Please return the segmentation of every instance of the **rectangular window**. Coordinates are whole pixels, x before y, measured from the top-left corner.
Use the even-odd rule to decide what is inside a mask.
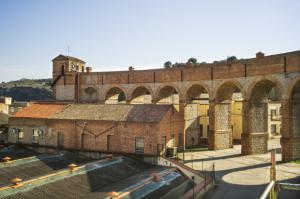
[[[33,129],[32,132],[32,143],[38,143],[39,141],[39,136],[38,129]]]
[[[277,133],[276,124],[272,124],[271,127],[271,132],[272,134],[276,134]]]
[[[171,147],[175,147],[175,135],[173,134],[171,134],[170,143],[171,143]]]
[[[138,154],[144,154],[144,138],[140,137],[136,137],[135,140],[135,153]]]
[[[44,132],[42,129],[39,129],[38,134],[39,135],[39,139],[44,140],[45,137]]]
[[[24,138],[24,134],[23,129],[18,129],[18,131],[17,136],[18,134],[17,138],[18,142],[23,142]]]
[[[10,131],[12,133],[17,133],[19,131],[15,128],[11,128]]]
[[[275,109],[271,109],[271,120],[274,121],[279,121],[280,120],[280,116],[277,114],[280,112]]]
[[[276,109],[271,109],[271,116],[273,116],[278,115],[276,113]]]

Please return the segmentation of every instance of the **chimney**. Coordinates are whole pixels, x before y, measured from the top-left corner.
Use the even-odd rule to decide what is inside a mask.
[[[86,72],[88,73],[92,72],[92,67],[86,67]]]
[[[256,58],[262,58],[266,55],[263,54],[265,53],[259,52],[257,53],[256,54]]]

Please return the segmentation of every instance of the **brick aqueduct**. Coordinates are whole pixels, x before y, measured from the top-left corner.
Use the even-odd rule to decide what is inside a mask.
[[[208,143],[210,149],[222,149],[232,147],[231,114],[230,109],[234,94],[239,93],[242,98],[242,126],[243,131],[241,135],[242,154],[266,153],[268,136],[267,130],[268,116],[268,110],[267,105],[269,101],[276,101],[281,103],[281,119],[282,123],[281,130],[282,159],[286,161],[294,159],[300,159],[300,51],[268,56],[258,52],[255,58],[232,62],[213,64],[205,64],[195,67],[190,66],[168,69],[142,70],[135,70],[112,72],[91,72],[91,67],[84,67],[85,62],[77,58],[61,55],[53,59],[53,87],[56,100],[63,101],[70,101],[78,103],[163,103],[173,104],[181,114],[187,114],[185,108],[188,104],[201,103],[201,99],[207,98],[209,105],[208,117],[209,121]],[[184,144],[186,138],[184,129],[183,142]],[[189,122],[185,122],[186,128]]]

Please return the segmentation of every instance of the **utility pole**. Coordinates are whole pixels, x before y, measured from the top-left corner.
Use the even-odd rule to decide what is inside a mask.
[[[274,181],[275,183],[275,184],[272,188],[271,190],[270,197],[271,199],[275,199],[277,198],[277,194],[275,190],[276,183],[276,152],[274,148],[271,152],[271,161],[270,176],[270,182]]]
[[[275,157],[276,153],[275,154],[275,150],[274,148],[271,152],[271,161],[270,176],[270,181],[276,181],[276,170],[275,165],[276,167],[276,161]]]

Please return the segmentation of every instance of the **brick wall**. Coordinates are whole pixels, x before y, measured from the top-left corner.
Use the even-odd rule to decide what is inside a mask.
[[[205,64],[195,67],[172,69],[163,70],[163,69],[152,70],[132,71],[108,72],[98,73],[100,72],[83,73],[81,79],[81,84],[124,84],[164,82],[189,81],[217,79],[223,79],[237,77],[253,76],[289,72],[300,72],[300,52],[293,52],[291,53],[273,55],[255,59],[247,59],[235,62],[229,63]],[[53,73],[59,73],[59,67],[53,67]],[[74,81],[71,76],[67,76],[66,78],[69,83]],[[61,79],[57,84],[62,84]]]
[[[58,132],[62,132],[64,135],[64,147],[67,148],[88,150],[101,151],[106,151],[126,153],[135,153],[135,138],[144,138],[144,153],[153,155],[157,153],[157,144],[161,142],[161,136],[166,135],[169,141],[171,133],[175,135],[176,147],[178,144],[178,132],[182,132],[183,124],[182,116],[174,110],[170,110],[161,121],[160,123],[145,123],[123,122],[95,121],[77,121],[71,120],[33,119],[15,118],[10,120],[9,123],[10,128],[22,128],[24,132],[24,139],[22,143],[27,144],[32,144],[32,128],[39,128],[45,130],[45,142],[39,144],[44,145],[57,146],[58,138]],[[16,135],[10,132],[9,137],[9,142],[16,142]]]

